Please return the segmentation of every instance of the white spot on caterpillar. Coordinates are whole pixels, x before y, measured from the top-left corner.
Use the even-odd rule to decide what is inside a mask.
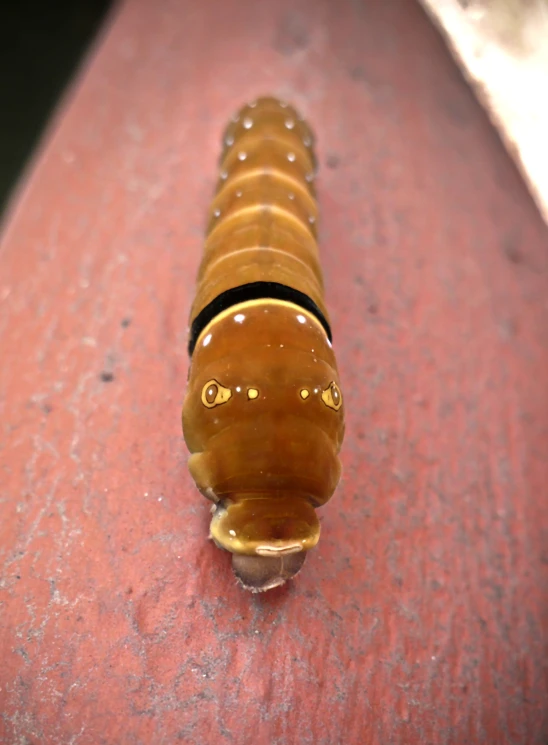
[[[309,223],[314,224],[315,222],[315,217],[313,216],[309,216]]]
[[[232,529],[230,529],[229,532],[230,535],[234,537],[236,536],[236,532]]]
[[[237,392],[241,392],[241,387],[239,386],[237,386],[236,389]]]
[[[243,151],[242,151],[238,153],[238,159],[241,161],[245,161],[247,157],[247,153]]]
[[[239,313],[234,316],[235,323],[236,322],[242,324],[245,319],[245,315],[241,313]]]
[[[221,214],[221,213],[220,209],[216,208],[214,212],[214,217],[218,218]]]
[[[295,198],[295,194],[291,192],[289,194],[288,192],[288,197],[290,200],[294,200]]]
[[[249,117],[245,117],[242,123],[244,128],[247,130],[249,130],[253,125],[253,120]]]
[[[296,159],[296,155],[294,154],[296,153],[290,152],[287,154],[287,158],[289,162],[294,162]]]
[[[210,333],[204,338],[203,343],[203,347],[208,346],[212,338],[212,334]]]
[[[306,181],[309,183],[313,182],[314,178],[314,174],[312,173],[308,173],[305,177]]]
[[[307,136],[303,139],[303,143],[306,147],[310,147],[312,144],[312,142],[310,137]]]
[[[306,322],[306,318],[302,315],[298,314],[296,317],[299,322],[299,323],[303,324]]]
[[[232,146],[234,143],[234,137],[231,135],[227,135],[225,139],[225,145],[230,146]]]
[[[228,174],[226,170],[224,170],[220,173],[220,177],[222,180],[226,180],[228,176]]]
[[[285,127],[290,130],[292,130],[293,129],[295,125],[295,121],[292,119],[290,118],[285,120]]]
[[[249,108],[255,108],[257,105],[257,101],[255,100],[248,104]]]
[[[239,190],[237,192],[236,190],[235,196],[238,198],[242,196],[242,192],[243,191]]]

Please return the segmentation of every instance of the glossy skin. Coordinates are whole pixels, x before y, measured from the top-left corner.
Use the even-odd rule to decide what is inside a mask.
[[[318,211],[313,184],[315,164],[311,131],[291,107],[283,107],[275,99],[265,98],[258,101],[255,106],[245,106],[224,133],[225,144],[220,163],[220,176],[209,213],[203,259],[199,270],[197,291],[191,312],[192,319],[221,292],[238,285],[259,280],[281,282],[303,292],[315,301],[327,318],[316,238]]]
[[[201,493],[215,503],[210,535],[220,547],[232,552],[235,573],[247,589],[264,590],[282,583],[300,569],[307,551],[316,546],[320,531],[315,509],[332,497],[340,477],[339,453],[344,433],[344,408],[334,353],[323,327],[315,317],[294,303],[264,298],[236,305],[217,315],[201,333],[193,353],[183,408],[183,431],[191,456],[188,467]],[[271,99],[262,99],[253,107],[246,107],[228,129],[225,140],[235,144],[226,147],[221,164],[221,189],[213,203],[208,234],[191,319],[221,292],[247,282],[269,279],[305,292],[324,310],[322,281],[315,236],[317,208],[310,182],[305,179],[313,164],[309,131],[294,111]],[[287,151],[290,159],[278,157]]]

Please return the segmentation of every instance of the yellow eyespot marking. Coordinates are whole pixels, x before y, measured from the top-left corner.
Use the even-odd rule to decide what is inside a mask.
[[[210,408],[226,403],[232,397],[232,392],[230,389],[223,386],[213,378],[203,386],[201,397],[203,405]]]
[[[305,389],[302,389],[300,392],[300,396],[303,400],[307,399],[310,395],[310,394],[309,390]]]
[[[258,389],[254,388],[249,388],[247,392],[247,396],[249,400],[253,400],[258,398],[259,394],[259,393]]]
[[[326,406],[336,411],[340,409],[342,405],[342,396],[341,392],[339,388],[335,382],[331,382],[327,388],[322,392],[322,400]]]

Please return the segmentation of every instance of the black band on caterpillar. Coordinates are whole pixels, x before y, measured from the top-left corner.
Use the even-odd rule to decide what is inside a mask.
[[[330,342],[332,342],[332,334],[329,324],[317,304],[307,295],[286,285],[274,282],[258,281],[235,287],[224,292],[219,295],[197,314],[191,326],[189,337],[188,350],[189,356],[192,356],[197,341],[204,328],[221,312],[235,305],[252,300],[263,299],[270,299],[281,300],[293,303],[312,314],[320,323],[324,329]]]

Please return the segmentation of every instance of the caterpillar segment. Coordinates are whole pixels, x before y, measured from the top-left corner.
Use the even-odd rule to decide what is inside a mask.
[[[184,437],[190,453],[189,470],[200,492],[213,502],[210,535],[217,546],[231,552],[233,570],[241,585],[255,593],[279,586],[297,574],[321,533],[316,510],[331,498],[340,478],[339,454],[344,434],[344,406],[332,343],[317,242],[318,207],[313,186],[316,166],[311,129],[291,106],[267,96],[243,107],[232,119],[224,134],[218,180],[207,221],[205,244],[190,319],[189,351],[191,358],[182,418]]]

